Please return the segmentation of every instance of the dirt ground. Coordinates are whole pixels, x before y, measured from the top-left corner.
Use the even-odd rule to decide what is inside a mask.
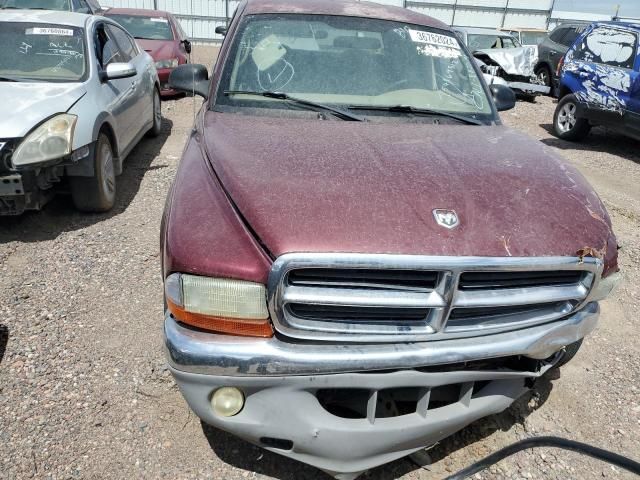
[[[131,155],[118,182],[118,203],[110,214],[88,215],[75,212],[69,198],[59,196],[44,211],[0,220],[0,479],[48,478],[284,479],[329,479],[319,471],[248,444],[225,433],[202,425],[187,407],[166,368],[162,347],[162,298],[158,238],[161,211],[193,119],[193,99],[185,98],[163,103],[164,124],[161,138],[142,141]],[[364,479],[438,479],[507,444],[532,435],[555,435],[583,441],[640,459],[640,349],[637,335],[640,325],[640,155],[637,142],[597,129],[583,144],[568,144],[549,134],[554,102],[544,97],[535,103],[519,102],[515,110],[501,115],[508,126],[523,130],[578,167],[599,192],[611,215],[618,235],[624,283],[613,298],[603,302],[600,328],[588,338],[578,356],[556,376],[539,381],[534,391],[501,414],[481,420],[431,449],[433,464],[422,469],[405,458],[364,474]],[[545,449],[521,453],[474,477],[492,479],[565,479],[632,478],[611,466],[567,452]],[[196,48],[195,59],[211,66],[214,57],[209,50]]]

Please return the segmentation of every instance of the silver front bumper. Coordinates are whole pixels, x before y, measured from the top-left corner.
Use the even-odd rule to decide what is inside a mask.
[[[183,327],[169,316],[165,317],[165,344],[169,363],[172,368],[186,372],[225,376],[271,376],[314,375],[396,369],[404,369],[465,362],[520,355],[536,359],[545,359],[565,346],[583,338],[595,328],[599,314],[598,303],[590,303],[581,310],[565,319],[551,323],[499,334],[462,339],[456,339],[427,342],[382,344],[343,344],[286,342],[276,337],[267,339],[240,337],[207,333]]]
[[[538,359],[548,358],[563,347],[581,339],[595,328],[599,312],[598,303],[592,303],[564,320],[512,332],[472,338],[414,343],[364,345],[309,344],[288,342],[277,338],[265,339],[243,338],[206,333],[182,327],[168,315],[165,320],[165,343],[171,371],[191,409],[205,422],[267,449],[317,467],[343,480],[353,479],[361,472],[404,456],[443,439],[482,417],[501,412],[528,389],[526,380],[541,376],[554,362],[543,362],[531,371],[516,371],[503,368],[418,369],[425,367],[520,355]],[[318,392],[323,389],[357,389],[371,392],[366,418],[344,418],[329,412],[319,401]],[[418,388],[427,402],[420,400],[414,413],[385,418],[377,418],[375,407],[379,394],[397,389]],[[223,385],[241,389],[245,396],[244,408],[235,417],[222,417],[215,414],[210,406],[211,394]],[[460,397],[445,406],[431,405],[428,395],[440,387],[454,385],[460,388]],[[273,446],[274,441],[285,442],[286,447]]]

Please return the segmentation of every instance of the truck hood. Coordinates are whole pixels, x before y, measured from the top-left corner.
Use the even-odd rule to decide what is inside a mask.
[[[2,109],[4,113],[0,118],[0,138],[16,138],[23,137],[39,123],[57,113],[63,113],[68,111],[72,105],[86,93],[84,85],[77,83],[34,83],[12,82],[0,82],[0,99],[2,99]]]
[[[585,246],[604,253],[611,234],[609,218],[597,195],[577,171],[561,162],[544,145],[505,127],[460,126],[399,123],[347,122],[256,117],[237,114],[208,112],[205,118],[205,147],[215,172],[240,214],[273,257],[290,252],[347,252],[471,256],[530,256],[575,255]],[[450,230],[437,224],[433,215],[433,209],[454,209],[460,221],[459,226]]]

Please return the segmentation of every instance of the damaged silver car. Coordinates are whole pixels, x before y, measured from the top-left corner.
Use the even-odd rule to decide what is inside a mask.
[[[474,56],[489,85],[498,84],[509,86],[515,93],[523,97],[532,97],[542,94],[549,94],[551,88],[541,84],[534,72],[538,59],[537,46],[522,46],[516,38],[503,31],[480,28],[465,28],[455,27],[455,32]]]
[[[69,191],[77,209],[90,212],[108,211],[113,207],[116,197],[116,176],[122,172],[123,161],[146,132],[151,136],[159,136],[161,125],[159,83],[153,60],[147,53],[139,49],[132,37],[114,22],[101,17],[77,13],[31,10],[0,11],[0,95],[5,113],[0,120],[0,216],[21,214],[26,210],[40,210],[58,191]]]

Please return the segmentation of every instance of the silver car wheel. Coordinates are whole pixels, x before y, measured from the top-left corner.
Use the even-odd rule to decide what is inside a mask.
[[[575,127],[576,123],[576,105],[568,102],[564,105],[561,108],[558,115],[557,122],[558,130],[563,133],[566,133],[570,131]]]
[[[113,160],[113,154],[110,145],[104,142],[101,146],[100,157],[102,161],[102,179],[104,191],[108,193],[110,196],[115,193],[115,172]]]
[[[160,125],[162,121],[162,116],[160,99],[159,95],[157,91],[155,91],[154,94],[153,104],[154,112],[154,121],[156,125]]]

